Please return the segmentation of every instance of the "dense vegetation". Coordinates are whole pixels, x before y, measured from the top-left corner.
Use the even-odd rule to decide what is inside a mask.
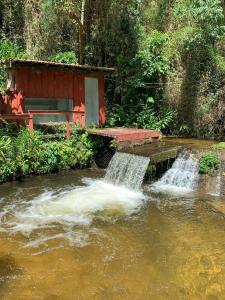
[[[201,156],[199,163],[199,170],[200,174],[205,174],[214,175],[217,170],[219,169],[220,165],[220,161],[217,153],[210,151],[206,152],[204,152]]]
[[[54,60],[64,62],[77,62],[95,65],[113,66],[117,67],[117,77],[107,79],[108,126],[135,126],[145,128],[161,129],[164,133],[173,134],[185,134],[201,137],[219,137],[224,136],[225,107],[224,103],[225,81],[225,31],[224,22],[225,4],[224,0],[35,0],[0,0],[0,60],[12,57],[23,57]],[[0,86],[4,81],[4,72],[0,72]]]
[[[69,140],[65,141],[64,139],[56,141],[47,140],[43,133],[36,131],[32,133],[25,129],[18,132],[15,136],[11,136],[9,132],[5,131],[5,129],[1,129],[0,134],[0,183],[20,178],[26,176],[37,174],[43,174],[65,170],[72,168],[88,166],[91,162],[93,157],[95,148],[93,142],[87,133],[81,131],[76,134]]]

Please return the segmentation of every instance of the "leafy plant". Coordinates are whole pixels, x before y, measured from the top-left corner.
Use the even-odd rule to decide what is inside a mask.
[[[25,58],[26,56],[22,49],[18,44],[3,36],[4,37],[0,38],[0,61],[2,61],[9,60],[15,58]],[[0,64],[0,92],[4,90],[6,87],[6,74],[4,69]]]
[[[215,150],[225,150],[225,142],[221,142],[219,143],[214,145],[211,147]]]
[[[224,20],[224,16],[223,11],[220,0],[193,0],[191,1],[181,1],[175,6],[174,10],[174,14],[177,18],[177,19],[186,23],[191,23],[196,25],[197,31],[193,37],[193,41],[200,41],[205,44],[210,41],[210,43],[223,36],[225,31]]]
[[[119,146],[119,144],[117,140],[116,139],[112,139],[109,146],[112,150],[118,150]]]
[[[74,52],[70,51],[68,52],[62,52],[56,53],[56,54],[49,57],[49,61],[50,60],[54,62],[64,63],[71,64],[77,64],[78,62],[77,58]]]
[[[13,139],[9,137],[5,136],[0,138],[0,182],[12,180],[13,179],[15,174],[18,174],[18,166],[15,160],[16,154],[17,156],[15,144]]]
[[[138,105],[131,108],[127,108],[117,104],[112,110],[112,111],[108,118],[107,125],[110,126],[115,126],[136,127],[145,129],[162,130],[167,130],[173,121],[175,114],[174,110],[166,109],[162,109],[157,112],[154,109],[153,103],[154,103],[152,98],[149,98],[145,103],[141,103]]]
[[[180,125],[178,129],[178,133],[180,134],[184,134],[185,135],[190,133],[190,128],[188,124],[184,123],[180,124]]]
[[[57,172],[61,170],[77,167],[83,167],[89,165],[94,155],[94,143],[88,134],[82,131],[76,133],[70,140],[50,141],[45,141],[44,136],[41,132],[35,131],[31,133],[26,129],[20,131],[17,136],[0,136],[0,182],[3,182],[15,179],[23,176],[35,174],[44,174],[52,172]]]
[[[154,111],[153,107],[147,103],[142,108],[142,109],[137,118],[137,126],[145,129],[162,130],[163,130],[170,126],[170,125],[173,120],[174,115],[175,115],[173,111],[168,109],[169,110],[160,110],[158,114]]]
[[[168,39],[168,35],[157,31],[155,31],[145,37],[140,49],[133,59],[129,61],[126,59],[120,57],[118,61],[119,83],[118,88],[123,96],[120,105],[118,103],[111,107],[107,122],[107,126],[115,126],[136,127],[148,129],[167,130],[175,115],[174,111],[170,109],[167,109],[165,105],[160,105],[163,101],[162,90],[163,82],[169,69],[168,61],[167,60],[163,53],[163,48]]]
[[[220,165],[220,161],[217,154],[213,152],[204,152],[201,156],[199,163],[199,173],[202,174],[214,174],[216,170],[218,170]]]

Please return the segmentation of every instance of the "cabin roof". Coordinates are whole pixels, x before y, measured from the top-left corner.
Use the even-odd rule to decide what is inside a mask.
[[[29,67],[42,67],[46,68],[51,67],[59,69],[62,69],[70,71],[77,71],[104,72],[113,72],[116,70],[113,68],[103,67],[91,66],[87,65],[71,64],[61,63],[49,61],[33,60],[32,60],[13,59],[13,60],[0,61],[0,64],[4,65],[7,68]]]

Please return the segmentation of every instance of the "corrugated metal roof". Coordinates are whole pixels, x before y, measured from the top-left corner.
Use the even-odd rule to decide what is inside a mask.
[[[0,61],[0,64],[2,64],[6,66],[7,67],[26,66],[34,66],[51,67],[56,67],[69,69],[78,70],[90,71],[105,72],[114,72],[115,70],[114,68],[100,67],[85,65],[73,64],[69,64],[54,62],[49,61],[33,60],[28,60],[16,59],[12,59],[14,60]]]

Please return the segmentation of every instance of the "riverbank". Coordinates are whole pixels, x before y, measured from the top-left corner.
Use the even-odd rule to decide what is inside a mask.
[[[54,140],[46,139],[45,135],[39,131],[35,131],[31,133],[27,130],[20,130],[16,136],[12,136],[5,134],[0,136],[0,183],[20,179],[27,176],[54,173],[65,170],[90,166],[95,152],[95,145],[93,139],[83,130],[77,131],[69,141],[62,138],[58,140]]]
[[[113,155],[115,152],[114,143],[112,139],[105,137],[99,137],[88,132],[83,129],[73,128],[72,134],[70,140],[65,140],[64,133],[64,128],[54,126],[42,127],[32,133],[25,129],[17,131],[9,125],[5,129],[0,131],[0,183],[16,180],[35,175],[41,175],[60,172],[66,170],[89,167],[94,163],[101,168],[106,168]],[[225,149],[220,149],[222,144],[217,144],[213,141],[191,139],[163,138],[160,143],[156,143],[133,147],[124,148],[120,151],[143,156],[150,157],[150,165],[146,177],[157,179],[170,168],[174,160],[182,150],[191,150],[199,152],[198,158],[200,161],[200,166],[203,165],[207,172],[202,172],[212,174],[219,167],[219,161],[225,161],[221,155]],[[201,153],[207,153],[203,162],[201,159]]]

